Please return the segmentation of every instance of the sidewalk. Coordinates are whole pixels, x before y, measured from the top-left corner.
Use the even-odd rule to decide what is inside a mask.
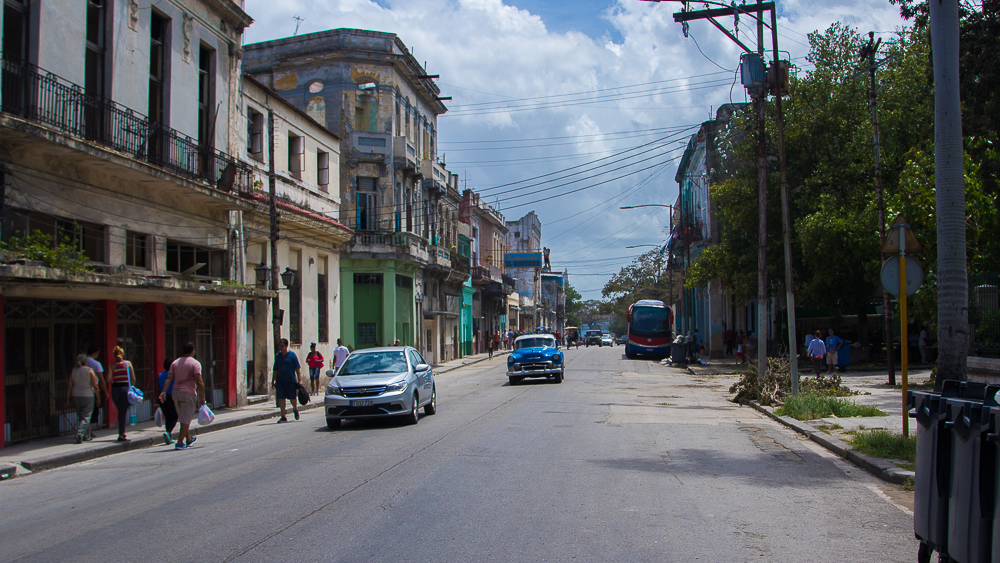
[[[131,441],[122,443],[117,442],[117,429],[102,429],[95,432],[96,436],[93,441],[75,445],[72,436],[61,436],[12,445],[0,450],[0,478],[29,474],[36,471],[64,466],[127,451],[159,445],[164,448],[162,427],[156,427],[151,420],[127,427],[126,433]],[[241,408],[219,409],[216,413],[216,420],[209,426],[200,426],[196,423],[192,424],[193,434],[200,435],[274,418],[281,415],[271,398]],[[434,375],[440,375],[473,364],[488,360],[488,354],[483,353],[458,359],[433,366]],[[298,407],[303,411],[322,407],[322,396],[313,396],[307,405]],[[509,351],[499,351],[493,356],[501,357]]]
[[[848,442],[850,435],[846,433],[861,430],[884,429],[901,434],[904,412],[901,385],[901,375],[897,372],[897,386],[889,387],[887,372],[872,370],[840,373],[844,385],[862,394],[846,398],[860,404],[873,405],[888,414],[878,417],[860,417],[842,418],[832,417],[808,421],[799,421],[794,418],[774,415],[774,408],[751,403],[752,407],[874,475],[888,482],[903,484],[914,477],[914,472],[899,468],[894,461],[870,457],[854,450]],[[911,386],[927,383],[931,370],[925,366],[914,368],[909,374],[908,382]],[[910,436],[916,435],[915,423],[911,420],[909,424]],[[801,377],[812,377],[812,371],[800,372]]]

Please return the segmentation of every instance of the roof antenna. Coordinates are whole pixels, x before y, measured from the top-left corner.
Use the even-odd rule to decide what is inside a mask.
[[[291,18],[296,21],[295,32],[294,30],[293,36],[298,34],[299,28],[301,24],[304,20],[305,18],[300,17],[296,15]]]

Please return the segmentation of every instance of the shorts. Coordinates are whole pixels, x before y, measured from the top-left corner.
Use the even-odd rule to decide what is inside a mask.
[[[837,364],[837,358],[838,354],[835,350],[834,352],[827,352],[826,355],[827,363],[832,366]]]
[[[281,399],[290,400],[294,402],[296,399],[297,384],[294,380],[290,381],[279,381],[281,380],[275,382],[276,399]]]
[[[320,376],[320,367],[309,367],[309,374],[310,380],[318,380]]]
[[[195,416],[197,401],[197,396],[174,389],[171,395],[177,412],[178,422],[185,425],[190,425]]]

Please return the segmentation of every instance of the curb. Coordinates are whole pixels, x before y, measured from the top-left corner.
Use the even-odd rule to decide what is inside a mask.
[[[754,401],[749,401],[748,405],[783,425],[788,427],[805,436],[832,452],[881,479],[888,482],[901,485],[915,477],[915,472],[903,470],[888,461],[871,457],[856,451],[844,442],[795,419],[774,414],[773,409],[765,407]]]
[[[72,452],[20,463],[24,469],[33,472],[61,467],[89,460],[134,450],[147,448],[156,445],[163,445],[160,436],[132,439],[128,442],[122,443],[107,443]],[[274,418],[280,417],[280,411],[276,410],[272,412],[250,414],[217,422],[210,425],[193,428],[195,437],[206,434]],[[298,407],[300,412],[321,407],[323,403],[311,401],[308,405]]]
[[[447,369],[436,369],[434,374],[438,375],[480,363],[488,360],[492,358],[487,357],[485,358],[480,358],[460,365],[448,367]],[[494,352],[494,356],[499,356],[511,353],[508,349],[503,351]]]

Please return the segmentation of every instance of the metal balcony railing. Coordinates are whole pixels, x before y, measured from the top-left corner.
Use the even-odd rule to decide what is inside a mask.
[[[0,77],[2,81],[2,100],[0,111],[31,121],[37,122],[75,137],[103,145],[127,156],[192,180],[207,182],[220,191],[248,194],[252,191],[252,171],[249,165],[213,148],[200,145],[198,141],[175,130],[150,121],[147,117],[108,99],[87,94],[82,87],[29,63],[4,59],[0,63]]]

